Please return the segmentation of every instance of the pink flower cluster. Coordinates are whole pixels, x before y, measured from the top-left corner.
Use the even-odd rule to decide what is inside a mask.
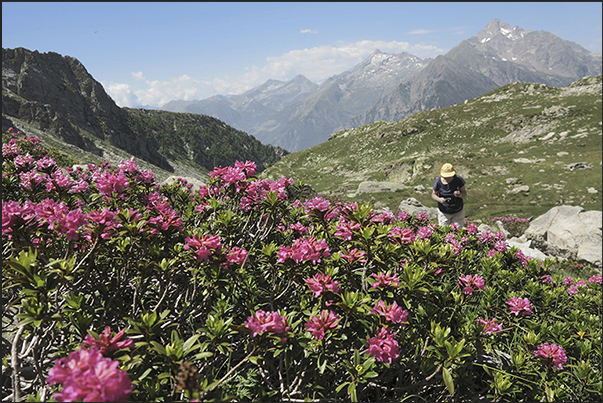
[[[458,287],[463,288],[463,292],[467,295],[472,295],[474,290],[484,290],[484,280],[482,276],[476,275],[461,275],[459,278]]]
[[[399,286],[399,281],[398,276],[394,274],[379,272],[381,273],[373,273],[371,274],[376,280],[372,285],[373,288],[377,288],[381,286],[390,286],[395,288]]]
[[[399,347],[397,342],[395,339],[395,333],[391,332],[386,328],[382,327],[378,334],[374,337],[370,338],[367,340],[369,347],[367,351],[369,355],[373,357],[379,361],[391,364],[393,360],[399,357]]]
[[[401,308],[395,301],[389,306],[381,299],[369,313],[378,314],[386,318],[386,321],[390,321],[393,323],[406,323],[408,316],[408,311]]]
[[[532,310],[533,308],[531,302],[526,298],[512,297],[506,302],[509,307],[510,311],[517,316],[520,314],[524,314],[528,315],[533,313]]]
[[[351,263],[357,262],[361,263],[365,263],[367,260],[365,256],[366,252],[358,250],[357,248],[353,248],[353,249],[347,251],[347,253],[341,253],[341,257],[346,259]]]
[[[558,369],[563,369],[563,364],[567,363],[567,357],[565,352],[562,347],[555,344],[549,344],[547,341],[543,344],[539,345],[536,351],[534,351],[534,356],[543,358],[550,361],[550,363]]]
[[[235,246],[230,248],[229,247],[227,254],[227,262],[229,263],[238,264],[242,264],[246,262],[246,259],[248,255],[248,251],[244,248]]]
[[[337,225],[336,231],[334,235],[343,239],[344,240],[348,241],[352,239],[353,232],[362,226],[358,223],[353,223],[346,220],[342,219]]]
[[[220,236],[203,234],[199,237],[196,233],[193,237],[186,237],[186,243],[183,248],[187,250],[191,249],[199,262],[208,262],[210,256],[220,254],[222,246]]]
[[[305,324],[305,328],[312,333],[315,338],[319,340],[323,339],[325,335],[325,330],[329,329],[333,329],[337,327],[340,319],[340,316],[329,310],[322,310],[319,316],[312,316],[309,321]]]
[[[496,318],[494,318],[490,320],[486,319],[482,319],[481,317],[478,317],[477,321],[478,325],[482,325],[484,327],[483,328],[480,333],[484,333],[490,335],[494,333],[502,331],[503,324],[502,323],[498,323]]]
[[[415,241],[416,237],[412,229],[410,228],[403,228],[398,226],[394,226],[390,231],[388,235],[389,238],[397,242],[402,244],[407,243],[412,243]]]
[[[314,293],[315,297],[319,297],[323,292],[330,291],[337,294],[340,290],[338,281],[332,279],[331,275],[327,275],[322,273],[317,273],[311,278],[307,278],[303,281],[309,286],[310,290]]]
[[[601,285],[602,283],[603,276],[598,276],[592,275],[588,280],[589,283],[597,284]]]
[[[67,357],[56,360],[54,367],[50,369],[47,381],[50,385],[57,384],[63,384],[62,391],[52,396],[58,401],[75,401],[80,400],[88,402],[111,402],[126,401],[133,390],[132,384],[125,370],[118,369],[119,361],[104,358],[100,350],[94,346],[87,350],[83,345],[79,350],[73,352]]]
[[[285,200],[288,198],[286,190],[287,186],[292,183],[292,179],[288,179],[283,177],[276,181],[258,180],[251,182],[247,186],[245,195],[241,199],[240,206],[244,211],[248,211],[255,205],[259,203],[266,198],[266,194],[270,192],[276,192],[277,198],[280,200]]]
[[[135,347],[133,339],[128,338],[124,340],[121,340],[125,334],[125,329],[123,329],[111,338],[111,331],[110,326],[106,326],[103,333],[99,334],[99,339],[93,337],[89,334],[83,339],[83,344],[99,348],[101,353],[104,355],[109,354],[119,349]]]
[[[265,332],[270,332],[276,334],[283,334],[290,330],[287,324],[286,317],[281,317],[277,311],[270,311],[266,312],[262,310],[258,310],[253,315],[249,316],[245,324],[246,327],[252,331],[252,337],[254,337]]]
[[[295,240],[291,246],[281,246],[278,255],[277,262],[282,263],[290,258],[296,263],[307,261],[312,261],[313,265],[320,262],[322,257],[326,257],[330,256],[329,247],[324,239],[318,241],[313,236],[308,238],[299,238]]]

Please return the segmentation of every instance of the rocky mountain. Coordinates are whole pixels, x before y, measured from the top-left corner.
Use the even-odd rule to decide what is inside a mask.
[[[541,31],[531,31],[509,25],[499,20],[495,19],[476,35],[462,42],[447,53],[434,59],[428,66],[408,81],[399,85],[364,113],[348,122],[347,127],[353,127],[381,120],[391,122],[399,120],[419,111],[447,107],[478,96],[504,85],[516,82],[524,82],[537,83],[560,87],[565,86],[583,77],[602,74],[602,55],[590,52],[577,44],[557,37],[549,32]]]
[[[172,101],[163,106],[163,110],[209,114],[219,118],[232,125],[253,135],[264,143],[276,145],[291,151],[297,151],[320,143],[326,140],[330,134],[352,118],[373,105],[394,86],[408,80],[425,67],[429,60],[423,60],[406,53],[391,55],[377,50],[366,59],[353,68],[328,79],[319,86],[300,75],[287,82],[272,80],[242,94],[227,97],[217,96],[198,101]]]
[[[63,143],[64,148],[75,147],[84,153],[90,153],[108,161],[117,150],[136,157],[168,172],[179,172],[178,164],[188,164],[193,176],[195,171],[202,174],[218,165],[231,165],[237,160],[252,160],[256,162],[259,171],[278,160],[285,152],[272,146],[264,145],[252,136],[233,128],[214,118],[204,115],[119,108],[100,85],[77,59],[52,52],[42,53],[21,48],[11,49],[2,48],[2,125],[4,131],[9,127],[33,129],[46,135],[41,138],[52,138],[55,144]]]
[[[163,105],[161,109],[167,111],[205,114],[216,117],[230,125],[254,135],[269,122],[277,118],[280,112],[303,99],[317,90],[319,86],[302,75],[298,75],[289,81],[269,80],[263,84],[239,95],[227,96],[214,96],[198,101],[189,101],[175,100]]]

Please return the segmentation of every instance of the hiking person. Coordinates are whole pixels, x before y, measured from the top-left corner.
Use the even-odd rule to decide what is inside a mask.
[[[466,182],[461,176],[457,174],[452,164],[446,163],[441,166],[440,177],[437,177],[434,183],[432,193],[432,199],[438,202],[438,224],[441,226],[457,223],[461,229],[464,227],[465,214],[464,203],[464,198],[468,195],[465,186]]]

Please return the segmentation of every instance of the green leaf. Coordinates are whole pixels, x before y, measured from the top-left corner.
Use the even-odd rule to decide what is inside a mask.
[[[349,382],[345,382],[343,383],[338,386],[337,385],[336,392],[338,393],[346,386],[351,383]]]
[[[442,370],[443,377],[445,385],[451,395],[454,395],[455,391],[454,383],[453,380],[452,376],[450,372],[447,368],[443,367]]]

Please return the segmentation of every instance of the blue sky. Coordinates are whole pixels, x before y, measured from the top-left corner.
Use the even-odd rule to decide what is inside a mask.
[[[173,99],[198,100],[217,94],[238,94],[261,84],[268,79],[289,80],[299,73],[319,83],[356,65],[376,49],[389,53],[406,52],[422,58],[432,58],[445,53],[462,41],[476,34],[495,18],[513,26],[535,31],[548,31],[563,39],[575,42],[591,51],[601,53],[602,41],[602,2],[596,2],[315,2],[248,3],[230,2],[82,2],[68,3],[2,2],[2,48],[22,47],[41,52],[53,52],[77,58],[120,106],[139,106],[158,107]]]

